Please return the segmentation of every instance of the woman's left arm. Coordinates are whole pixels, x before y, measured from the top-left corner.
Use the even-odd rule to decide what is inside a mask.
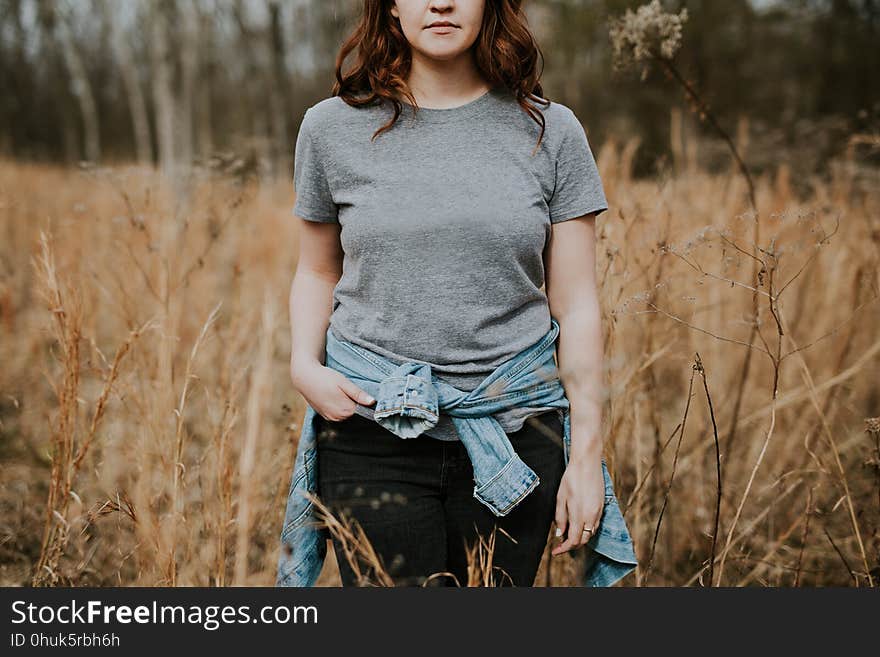
[[[570,403],[571,448],[569,462],[562,479],[557,497],[556,513],[557,535],[563,541],[551,551],[555,555],[577,548],[589,541],[593,533],[583,533],[584,527],[596,530],[602,515],[604,503],[604,480],[601,464],[603,443],[602,432],[602,412],[604,385],[603,367],[604,351],[595,264],[596,213],[553,224],[551,236],[545,252],[545,287],[551,314],[561,327],[557,345],[557,358],[560,378]]]

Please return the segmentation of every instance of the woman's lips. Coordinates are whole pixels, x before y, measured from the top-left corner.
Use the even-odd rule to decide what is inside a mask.
[[[456,29],[454,26],[448,25],[439,25],[435,26],[431,26],[428,28],[432,33],[437,34],[446,34],[450,33]]]

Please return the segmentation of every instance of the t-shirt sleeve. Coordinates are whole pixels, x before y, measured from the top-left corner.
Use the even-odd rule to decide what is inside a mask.
[[[294,179],[295,201],[292,213],[309,221],[338,223],[338,208],[333,200],[325,168],[325,153],[312,134],[314,117],[309,114],[311,107],[306,112],[301,122],[296,142],[294,158]]]
[[[600,213],[608,208],[601,178],[584,129],[574,113],[569,108],[565,115],[564,127],[556,162],[555,185],[553,193],[548,204],[551,224],[593,213]]]

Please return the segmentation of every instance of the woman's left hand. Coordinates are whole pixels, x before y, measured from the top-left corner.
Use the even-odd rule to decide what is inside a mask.
[[[552,549],[551,555],[557,555],[580,547],[588,542],[596,533],[603,512],[605,487],[600,456],[571,459],[562,477],[557,495],[555,522],[557,526],[556,535],[562,542]],[[594,531],[584,532],[585,527]]]

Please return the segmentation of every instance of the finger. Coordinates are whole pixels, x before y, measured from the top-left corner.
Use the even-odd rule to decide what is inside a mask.
[[[568,539],[571,544],[571,549],[576,549],[583,545],[585,541],[589,539],[589,534],[584,532],[584,528],[590,526],[583,521],[584,515],[582,511],[580,509],[570,512],[570,527]]]
[[[576,520],[573,520],[571,524],[571,534],[570,538],[573,544],[573,549],[576,549],[583,545],[585,541],[589,536],[589,534],[584,532],[584,527],[591,527],[583,519],[583,515],[579,513]]]
[[[574,548],[578,548],[583,544],[585,536],[589,535],[583,531],[585,527],[590,527],[581,519],[582,517],[579,513],[578,519],[572,522],[572,528],[571,530],[572,536],[570,537],[574,544]]]
[[[343,391],[353,400],[363,405],[370,405],[376,402],[374,398],[348,378],[343,376],[343,380],[340,385]]]
[[[581,545],[585,545],[587,543],[591,540],[598,530],[599,523],[601,518],[601,509],[599,515],[595,516],[591,522],[585,523],[584,527],[593,530],[590,532],[582,532],[582,538]]]
[[[567,513],[565,496],[561,494],[558,494],[556,500],[555,521],[556,525],[555,538],[561,538],[565,533],[567,522]]]
[[[565,512],[566,510],[566,525],[562,534],[563,541],[552,550],[552,554],[561,554],[570,550],[577,546],[578,535],[579,527],[576,519],[566,503]]]
[[[561,554],[570,550],[575,549],[578,545],[578,540],[576,534],[576,529],[573,533],[570,525],[567,537],[562,543],[552,550],[552,554],[555,555]]]
[[[581,526],[581,531],[579,540],[578,547],[585,545],[593,536],[593,532],[584,531],[584,529],[593,529],[593,525],[586,523]]]

